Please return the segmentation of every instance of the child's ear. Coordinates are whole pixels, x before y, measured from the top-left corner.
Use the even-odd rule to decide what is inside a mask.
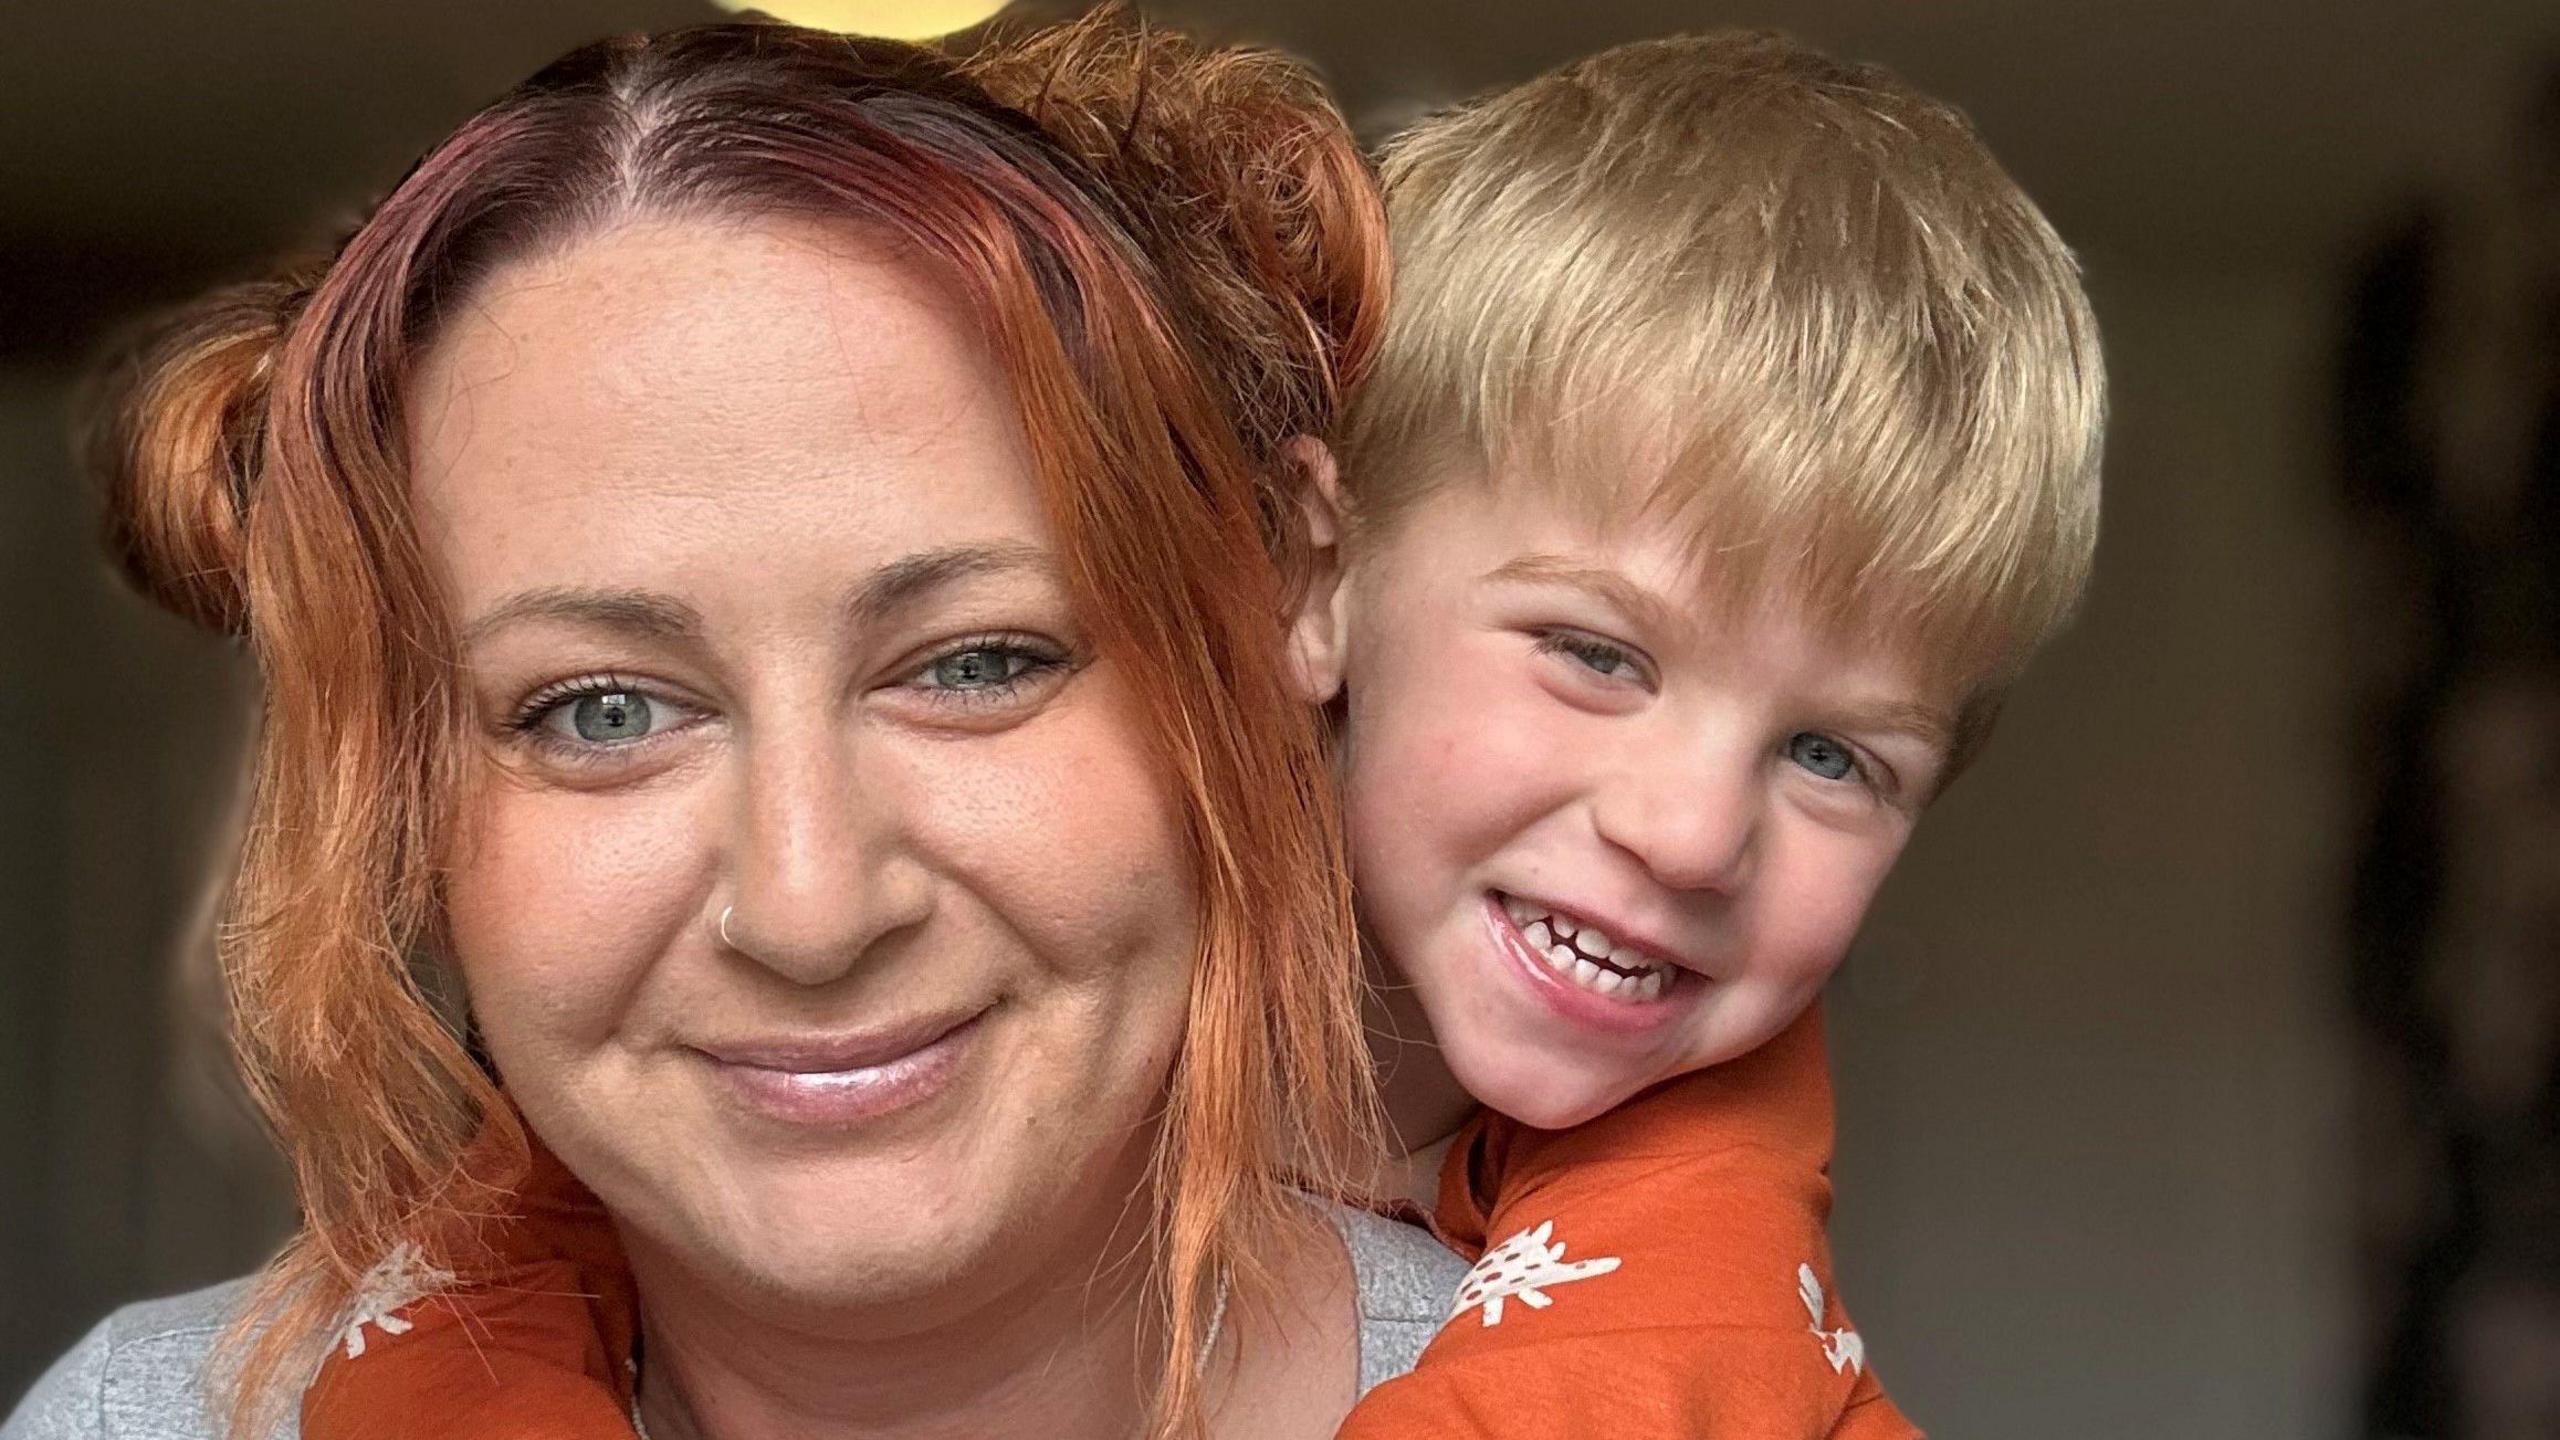
[[[1315,706],[1329,703],[1343,687],[1346,646],[1348,587],[1345,583],[1342,540],[1345,521],[1334,455],[1325,444],[1313,436],[1295,436],[1283,446],[1282,457],[1297,472],[1302,568],[1290,643],[1292,677],[1302,699]]]

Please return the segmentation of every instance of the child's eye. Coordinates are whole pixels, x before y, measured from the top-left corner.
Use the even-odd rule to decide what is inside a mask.
[[[1565,655],[1595,674],[1611,680],[1642,681],[1645,677],[1644,665],[1635,652],[1624,646],[1583,632],[1567,630],[1551,630],[1539,633],[1536,649],[1541,653]]]
[[[1859,768],[1856,758],[1844,745],[1818,733],[1801,732],[1789,738],[1788,755],[1791,761],[1810,773],[1827,780],[1841,780],[1853,777]]]

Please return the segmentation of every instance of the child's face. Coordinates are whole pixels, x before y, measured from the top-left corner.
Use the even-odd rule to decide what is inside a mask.
[[[1944,768],[1954,704],[1897,659],[1808,626],[1782,593],[1733,623],[1716,618],[1674,533],[1642,521],[1599,530],[1534,485],[1461,475],[1359,550],[1330,628],[1348,705],[1344,785],[1358,893],[1369,934],[1414,988],[1454,1077],[1475,1097],[1518,1120],[1548,1128],[1578,1124],[1657,1082],[1744,1054],[1796,1018],[1836,967]]]

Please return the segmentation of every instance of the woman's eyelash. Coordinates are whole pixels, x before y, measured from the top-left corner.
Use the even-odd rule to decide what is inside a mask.
[[[504,726],[505,738],[552,764],[567,767],[604,768],[623,763],[692,727],[696,717],[691,709],[645,684],[600,672],[546,684],[522,700]],[[551,723],[567,708],[605,697],[628,700],[617,709],[616,722],[635,721],[648,727],[646,732],[613,739],[558,734]]]
[[[557,761],[607,764],[691,725],[690,711],[644,684],[610,672],[594,672],[545,684],[520,700],[502,724],[508,738]],[[1074,665],[1073,653],[1030,637],[1011,634],[984,634],[947,644],[905,670],[900,688],[923,692],[930,703],[958,707],[1000,705],[1019,696],[1024,689]],[[555,732],[553,723],[564,708],[593,698],[631,696],[642,719],[662,719],[647,733],[614,740],[575,738]]]
[[[601,672],[545,684],[521,701],[506,725],[509,730],[519,732],[536,732],[551,712],[564,702],[596,695],[638,692],[641,687],[618,676]]]
[[[1025,686],[1047,678],[1072,665],[1073,656],[1058,648],[1022,635],[998,633],[975,636],[943,646],[907,673],[912,681],[939,677],[944,683],[913,686],[932,695],[936,703],[967,705],[999,703],[1018,694]],[[956,675],[938,675],[944,668],[974,656],[994,657],[1001,667],[1000,673],[979,683],[961,684]]]

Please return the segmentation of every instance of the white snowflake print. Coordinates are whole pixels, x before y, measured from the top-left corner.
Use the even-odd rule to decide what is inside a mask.
[[[1507,1298],[1516,1297],[1532,1309],[1542,1309],[1553,1303],[1543,1287],[1591,1278],[1617,1270],[1621,1260],[1607,1256],[1565,1263],[1563,1242],[1549,1243],[1555,1222],[1549,1221],[1515,1235],[1484,1254],[1469,1273],[1459,1291],[1451,1320],[1480,1305],[1483,1324],[1489,1327],[1501,1323]]]
[[[1809,1263],[1799,1265],[1798,1278],[1799,1294],[1811,1317],[1810,1332],[1823,1342],[1825,1358],[1835,1373],[1862,1373],[1865,1360],[1863,1339],[1851,1328],[1825,1329],[1822,1324],[1826,1308],[1823,1288]]]
[[[396,1314],[427,1295],[455,1284],[455,1275],[427,1263],[422,1252],[413,1243],[403,1241],[365,1275],[359,1283],[342,1330],[343,1351],[349,1360],[366,1354],[365,1326],[370,1324],[387,1336],[403,1335],[413,1328],[412,1322]]]

